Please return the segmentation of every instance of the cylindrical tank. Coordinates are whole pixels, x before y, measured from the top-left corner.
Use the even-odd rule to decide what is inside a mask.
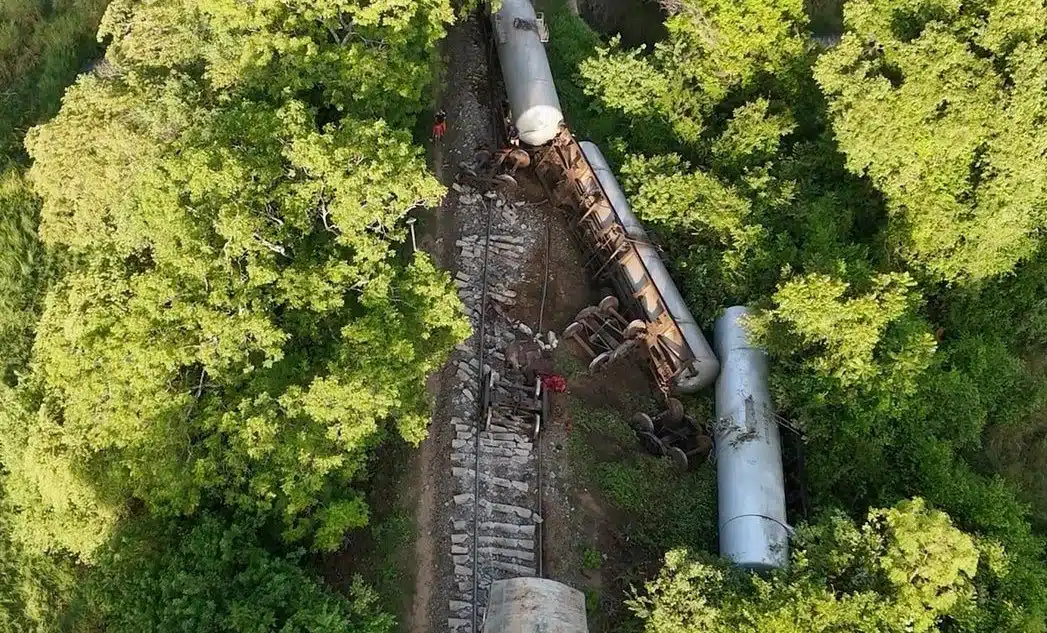
[[[719,371],[719,362],[674,283],[657,251],[650,245],[650,241],[641,223],[632,210],[620,186],[598,146],[589,141],[583,141],[579,144],[626,233],[633,241],[644,267],[670,315],[679,328],[686,343],[694,357],[694,365],[676,378],[676,389],[682,393],[693,393],[713,382]]]
[[[788,527],[786,521],[784,480],[780,436],[769,392],[766,353],[751,343],[743,322],[750,311],[744,306],[729,307],[715,323],[714,342],[721,366],[715,392],[717,418],[714,429],[718,485],[719,542],[721,554],[741,567],[762,570],[782,567],[788,563]]]
[[[496,580],[490,585],[488,602],[483,629],[483,633],[533,633],[537,632],[564,633],[587,633],[587,625],[584,595],[580,591],[558,582],[542,578],[520,577],[504,580]]]
[[[501,9],[491,17],[504,82],[514,122],[522,142],[535,146],[545,144],[556,136],[563,121],[563,115],[546,54],[545,48],[539,37],[536,14],[529,0],[503,0]]]

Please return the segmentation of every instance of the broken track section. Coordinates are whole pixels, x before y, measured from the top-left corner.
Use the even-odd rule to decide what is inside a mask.
[[[528,379],[521,370],[551,343],[532,335],[531,329],[508,316],[517,298],[514,287],[522,283],[526,261],[540,242],[542,221],[529,206],[493,191],[481,192],[457,183],[449,195],[456,196],[462,237],[455,243],[458,248],[456,284],[474,330],[472,337],[457,347],[453,357],[459,391],[452,400],[451,476],[454,481],[451,550],[454,577],[447,622],[450,633],[478,633],[482,625],[489,585],[495,579],[539,575],[541,556],[540,454],[535,441],[537,434],[535,414],[527,408],[535,402],[516,387]],[[492,407],[490,416],[483,415],[484,382],[491,380],[491,399],[522,405]]]

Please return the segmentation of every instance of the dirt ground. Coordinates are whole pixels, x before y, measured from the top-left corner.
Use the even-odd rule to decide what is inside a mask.
[[[639,410],[649,410],[658,399],[639,356],[620,362],[593,376],[586,369],[589,359],[572,341],[562,341],[549,360],[554,371],[567,378],[568,392],[554,396],[553,418],[543,429],[540,444],[542,453],[543,531],[543,575],[585,592],[591,632],[610,631],[623,620],[623,600],[628,589],[626,579],[632,579],[641,568],[653,573],[659,561],[628,545],[628,518],[588,481],[573,451],[568,450],[572,442],[592,441],[575,427],[573,417],[579,410],[611,410],[626,418]],[[534,252],[527,277],[535,281],[518,290],[520,299],[513,316],[535,326],[542,320],[542,330],[561,333],[581,309],[598,302],[607,291],[596,287],[584,272],[583,253],[571,235],[569,221],[563,212],[544,206],[548,241],[548,267],[545,252]],[[602,447],[602,455],[622,450],[640,452],[639,443],[631,436],[611,447]],[[533,199],[539,199],[538,189],[525,177],[518,179]],[[548,271],[544,305],[542,298],[546,267]]]

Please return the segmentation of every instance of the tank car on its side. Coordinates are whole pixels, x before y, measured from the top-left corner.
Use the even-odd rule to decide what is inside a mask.
[[[606,160],[596,145],[587,141],[579,143],[565,130],[543,151],[537,166],[538,173],[559,201],[575,210],[574,222],[582,243],[590,254],[597,277],[605,277],[615,286],[616,294],[632,308],[629,312],[645,321],[647,329],[641,335],[656,381],[665,392],[692,393],[713,383],[719,371],[719,363],[638,219],[632,211]]]
[[[491,16],[501,70],[514,125],[522,142],[532,146],[540,146],[552,140],[562,127],[564,118],[543,43],[540,36],[540,22],[529,0],[503,0],[501,9]]]
[[[715,405],[717,419],[714,428],[717,474],[720,554],[742,567],[757,570],[778,568],[787,565],[789,528],[786,522],[785,491],[780,436],[769,392],[766,352],[752,344],[744,327],[744,320],[749,312],[743,305],[729,308],[715,323],[714,342],[722,367],[716,386]]]
[[[539,21],[529,0],[504,0],[501,10],[492,16],[494,35],[514,123],[521,141],[530,146],[537,175],[549,189],[553,202],[572,211],[574,227],[589,255],[595,277],[609,279],[632,318],[640,317],[646,329],[628,329],[642,340],[655,380],[663,390],[690,394],[716,381],[716,422],[714,429],[717,467],[721,554],[740,566],[757,570],[778,568],[787,564],[789,527],[786,522],[781,441],[768,390],[765,352],[751,344],[741,323],[747,308],[734,306],[715,324],[715,355],[621,190],[598,146],[588,142],[579,143],[563,125],[563,116],[541,37]]]

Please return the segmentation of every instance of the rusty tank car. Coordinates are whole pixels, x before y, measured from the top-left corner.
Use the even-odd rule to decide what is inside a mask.
[[[572,220],[579,239],[587,253],[595,277],[612,283],[629,316],[643,320],[643,331],[631,331],[642,343],[656,382],[663,392],[693,393],[713,383],[719,371],[719,362],[638,219],[632,211],[606,160],[596,145],[588,141],[578,142],[565,129],[541,152],[536,169],[558,203],[574,211]]]

